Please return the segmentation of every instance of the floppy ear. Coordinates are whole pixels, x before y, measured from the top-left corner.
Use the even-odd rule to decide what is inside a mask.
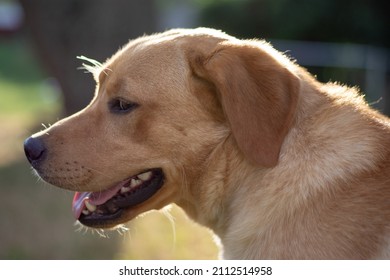
[[[267,167],[275,166],[278,162],[280,150],[285,137],[291,125],[296,107],[300,85],[299,78],[295,75],[266,49],[271,47],[258,42],[245,42],[239,41],[235,43],[227,42],[220,43],[214,52],[206,58],[197,57],[193,69],[198,76],[214,84],[217,94],[238,146],[247,158],[254,163]]]

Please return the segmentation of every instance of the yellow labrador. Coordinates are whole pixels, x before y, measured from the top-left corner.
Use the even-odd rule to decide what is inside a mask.
[[[105,63],[93,70],[97,85],[95,97],[85,109],[28,138],[25,142],[25,152],[35,170],[47,182],[76,192],[73,203],[74,217],[88,227],[110,228],[130,220],[143,212],[176,203],[195,221],[212,229],[222,241],[225,259],[355,259],[390,258],[390,124],[387,118],[369,107],[355,89],[335,84],[321,84],[303,69],[264,42],[256,40],[240,40],[215,30],[201,28],[192,30],[174,30],[133,40]]]

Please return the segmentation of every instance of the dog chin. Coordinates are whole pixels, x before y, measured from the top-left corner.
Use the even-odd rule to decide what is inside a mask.
[[[83,225],[80,221],[77,220],[74,224],[75,227],[77,227],[76,231],[78,232],[87,233],[91,232],[96,233],[100,236],[105,238],[108,237],[111,232],[118,232],[119,234],[123,234],[127,232],[129,230],[128,229],[124,224],[120,224],[112,226],[113,227],[99,228],[94,228]]]

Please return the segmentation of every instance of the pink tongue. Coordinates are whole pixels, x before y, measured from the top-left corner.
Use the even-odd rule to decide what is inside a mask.
[[[77,221],[80,216],[82,211],[85,207],[84,201],[92,194],[89,192],[85,192],[79,193],[81,192],[76,192],[74,196],[72,204],[72,208],[73,214]]]
[[[80,216],[82,211],[86,208],[85,203],[87,199],[91,204],[95,205],[99,205],[103,204],[110,199],[119,191],[126,181],[125,181],[107,190],[100,192],[76,192],[74,196],[72,204],[72,208],[73,214],[76,219],[79,219]]]

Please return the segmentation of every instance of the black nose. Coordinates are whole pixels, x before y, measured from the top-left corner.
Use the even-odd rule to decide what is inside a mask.
[[[46,150],[43,141],[39,138],[38,137],[34,138],[32,137],[28,137],[24,142],[24,148],[25,154],[29,162],[33,165],[43,158],[44,155]]]

